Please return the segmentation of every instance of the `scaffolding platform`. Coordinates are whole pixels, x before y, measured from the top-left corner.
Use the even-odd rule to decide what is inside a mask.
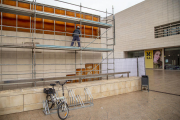
[[[74,17],[72,17],[61,15],[55,14],[53,13],[43,12],[35,10],[31,10],[23,8],[11,6],[9,5],[1,4],[0,7],[0,12],[2,12],[14,14],[28,16],[34,17],[34,13],[35,13],[37,18],[41,18],[55,20],[59,21],[72,23],[79,24],[92,26],[104,28],[111,28],[112,26],[111,24],[103,23],[104,22],[99,22],[83,19],[78,18]]]
[[[35,44],[35,46],[32,45],[34,44],[28,44],[30,45],[26,44],[14,44],[4,43],[0,43],[0,47],[13,48],[20,48],[35,49],[33,48],[37,49],[41,49],[56,50],[63,50],[78,51],[89,51],[104,52],[108,52],[113,51],[113,49],[105,48],[94,48],[86,47],[87,48],[83,47],[79,48],[81,47],[67,46],[61,46],[51,45],[47,45]]]
[[[81,51],[91,51],[102,52],[106,52],[113,51],[113,49],[103,48],[92,48],[88,47],[84,48],[86,47],[83,47],[79,48],[81,47],[67,46],[63,46],[49,45],[43,45],[37,44],[35,45],[36,49],[46,49],[61,50],[71,50],[75,51],[74,50],[79,51],[83,50]]]

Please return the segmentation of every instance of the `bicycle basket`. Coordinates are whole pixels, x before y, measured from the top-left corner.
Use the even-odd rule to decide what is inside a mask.
[[[48,94],[52,94],[55,93],[55,89],[49,88],[44,88],[44,93]]]

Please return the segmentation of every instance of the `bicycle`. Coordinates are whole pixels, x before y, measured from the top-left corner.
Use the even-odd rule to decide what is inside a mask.
[[[60,83],[58,84],[62,86],[62,94],[63,96],[61,97],[57,97],[54,87],[56,84],[49,84],[54,88],[44,88],[44,93],[45,93],[47,94],[46,99],[48,104],[49,110],[53,108],[55,105],[55,103],[58,107],[57,106],[58,110],[57,108],[58,117],[63,120],[65,120],[67,117],[69,113],[69,108],[64,96],[64,88],[64,84],[72,80],[67,80],[62,83],[62,84],[58,81],[55,83]]]

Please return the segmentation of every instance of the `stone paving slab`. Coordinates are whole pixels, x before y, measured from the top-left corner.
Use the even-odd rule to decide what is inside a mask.
[[[145,91],[139,91],[135,92],[109,97],[94,100],[94,106],[86,108],[83,108],[75,110],[71,110],[67,119],[68,120],[122,120],[120,119],[127,120],[171,120],[169,119],[176,120],[180,120],[180,97],[178,96],[160,93],[150,91],[149,93]],[[58,115],[56,114],[48,115],[44,115],[41,108],[40,110],[36,110],[18,113],[0,116],[0,120],[59,120]]]

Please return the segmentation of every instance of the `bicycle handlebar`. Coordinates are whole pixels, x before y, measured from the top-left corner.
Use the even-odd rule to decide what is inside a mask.
[[[71,80],[67,80],[62,84],[59,83],[61,82],[60,81],[56,81],[57,84],[58,82],[60,86],[61,85],[63,85],[68,82],[73,81]]]

